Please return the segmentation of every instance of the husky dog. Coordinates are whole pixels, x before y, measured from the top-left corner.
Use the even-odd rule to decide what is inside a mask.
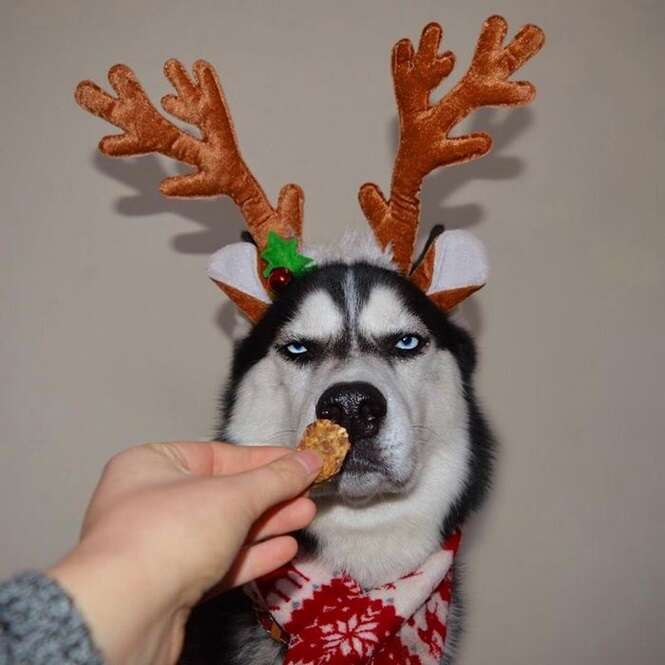
[[[226,246],[214,255],[208,273],[253,325],[237,337],[231,376],[224,399],[220,438],[240,444],[284,444],[295,446],[307,424],[319,417],[333,420],[347,428],[352,446],[335,480],[312,491],[320,509],[312,525],[299,535],[301,553],[335,571],[345,571],[363,588],[376,588],[417,570],[483,499],[490,479],[493,441],[473,394],[475,351],[471,336],[448,316],[456,305],[487,282],[486,260],[481,244],[465,231],[433,232],[421,252],[415,253],[422,181],[433,170],[483,156],[491,149],[491,138],[483,133],[449,136],[456,125],[478,107],[527,105],[536,93],[531,83],[507,79],[543,46],[543,32],[528,24],[504,47],[507,24],[494,15],[485,21],[469,68],[457,84],[435,103],[429,96],[454,67],[453,53],[438,53],[443,31],[435,22],[425,27],[416,50],[409,40],[399,40],[392,52],[392,73],[400,121],[400,137],[388,199],[373,183],[362,185],[358,198],[373,234],[364,241],[353,237],[336,252],[311,250],[301,255],[303,192],[296,184],[283,187],[274,208],[240,154],[227,104],[214,68],[203,60],[193,64],[194,78],[176,59],[166,62],[165,73],[177,92],[161,99],[164,110],[201,130],[195,136],[159,114],[129,67],[117,65],[108,73],[116,98],[89,81],[80,82],[75,97],[82,107],[124,130],[101,140],[100,150],[111,157],[158,153],[193,166],[194,172],[164,179],[160,188],[166,196],[230,196],[240,209],[249,229],[249,241]],[[191,616],[182,663],[190,665],[263,665],[283,663],[283,646],[264,631],[242,591],[203,603]],[[459,584],[455,584],[446,632],[444,662],[450,662],[459,623]]]
[[[491,469],[493,440],[474,395],[473,376],[476,355],[472,337],[408,280],[395,271],[386,255],[371,248],[371,238],[365,248],[356,240],[339,253],[347,259],[318,259],[320,267],[292,285],[268,310],[259,323],[237,342],[230,381],[226,390],[220,439],[240,443],[288,443],[294,447],[307,424],[319,416],[332,419],[348,428],[352,446],[339,475],[312,494],[320,507],[312,526],[300,535],[301,549],[350,575],[365,587],[375,587],[415,569],[479,505],[487,490]],[[202,605],[191,617],[185,663],[261,665],[281,663],[282,646],[257,625],[255,615],[241,592]],[[452,657],[460,617],[459,585],[456,579],[445,662]]]

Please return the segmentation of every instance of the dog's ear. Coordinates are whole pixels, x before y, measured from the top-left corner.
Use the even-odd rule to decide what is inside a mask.
[[[435,247],[428,253],[433,259],[428,269],[432,278],[426,293],[428,297],[444,310],[449,311],[467,297],[482,287],[486,283],[488,275],[488,263],[485,249],[481,241],[469,232],[461,230],[454,230],[441,233],[434,242]]]
[[[254,244],[247,242],[238,242],[224,247],[212,255],[208,267],[208,275],[227,295],[233,302],[251,321],[256,322],[260,319],[271,302],[270,298],[257,273],[257,250]]]

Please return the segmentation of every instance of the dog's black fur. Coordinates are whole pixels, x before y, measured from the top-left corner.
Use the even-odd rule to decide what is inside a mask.
[[[225,425],[233,413],[235,392],[241,380],[251,367],[268,353],[280,328],[288,321],[308,293],[318,289],[326,289],[337,302],[343,297],[340,288],[347,270],[353,270],[361,291],[360,296],[366,295],[372,285],[384,284],[398,291],[409,310],[423,320],[436,346],[451,351],[460,369],[468,411],[468,425],[471,444],[470,476],[464,492],[455,503],[441,526],[442,540],[463,524],[469,513],[479,507],[489,488],[495,442],[475,397],[473,375],[476,364],[475,345],[470,335],[430,301],[428,297],[408,280],[393,271],[365,263],[351,265],[331,264],[320,268],[293,282],[273,304],[247,337],[238,344],[235,350],[230,380],[224,393],[219,440],[226,440]],[[236,590],[202,604],[193,611],[187,627],[185,649],[181,658],[181,665],[236,665],[233,655],[238,648],[236,636],[239,628],[254,625],[256,621],[251,605],[242,591]],[[459,570],[455,572],[455,619],[451,626],[453,643],[459,638],[459,616],[461,605],[459,601]],[[302,548],[314,552],[318,544],[306,532],[299,536]]]

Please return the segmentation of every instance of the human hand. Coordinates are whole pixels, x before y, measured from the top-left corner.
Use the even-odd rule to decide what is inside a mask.
[[[47,573],[71,593],[90,626],[95,640],[109,664],[168,664],[176,662],[183,644],[184,628],[191,609],[212,586],[221,591],[246,582],[285,564],[297,553],[297,542],[287,533],[307,526],[315,515],[315,504],[302,495],[315,477],[322,462],[314,452],[297,453],[281,447],[237,446],[219,443],[180,443],[145,444],[120,453],[107,463],[84,518],[79,546]]]

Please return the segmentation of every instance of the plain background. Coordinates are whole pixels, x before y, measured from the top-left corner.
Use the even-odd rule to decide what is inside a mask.
[[[402,36],[416,38],[427,21],[440,20],[447,30],[446,46],[458,53],[457,75],[466,67],[483,18],[497,11],[507,17],[512,32],[528,21],[540,24],[548,34],[546,48],[522,71],[540,90],[529,109],[478,113],[469,125],[493,133],[496,150],[482,161],[436,173],[425,182],[424,227],[438,222],[475,231],[487,244],[493,267],[490,284],[463,309],[481,349],[478,390],[502,443],[492,500],[468,528],[465,547],[468,617],[460,662],[520,665],[658,663],[665,657],[664,453],[663,414],[665,243],[663,200],[665,5],[661,0],[558,0],[311,2],[3,1],[0,29],[0,373],[0,575],[54,561],[75,540],[84,505],[106,458],[135,441],[209,437],[214,429],[218,393],[229,367],[231,309],[204,274],[208,254],[239,236],[242,219],[228,201],[168,201],[156,193],[160,178],[175,167],[152,158],[116,162],[95,154],[96,142],[110,127],[76,108],[72,94],[76,81],[87,77],[104,84],[107,67],[119,61],[133,66],[155,100],[169,90],[160,70],[167,57],[215,62],[229,98],[246,158],[272,197],[288,180],[305,188],[307,240],[325,243],[364,223],[355,199],[358,186],[367,179],[388,184],[395,141],[395,112],[388,64],[391,45]]]

